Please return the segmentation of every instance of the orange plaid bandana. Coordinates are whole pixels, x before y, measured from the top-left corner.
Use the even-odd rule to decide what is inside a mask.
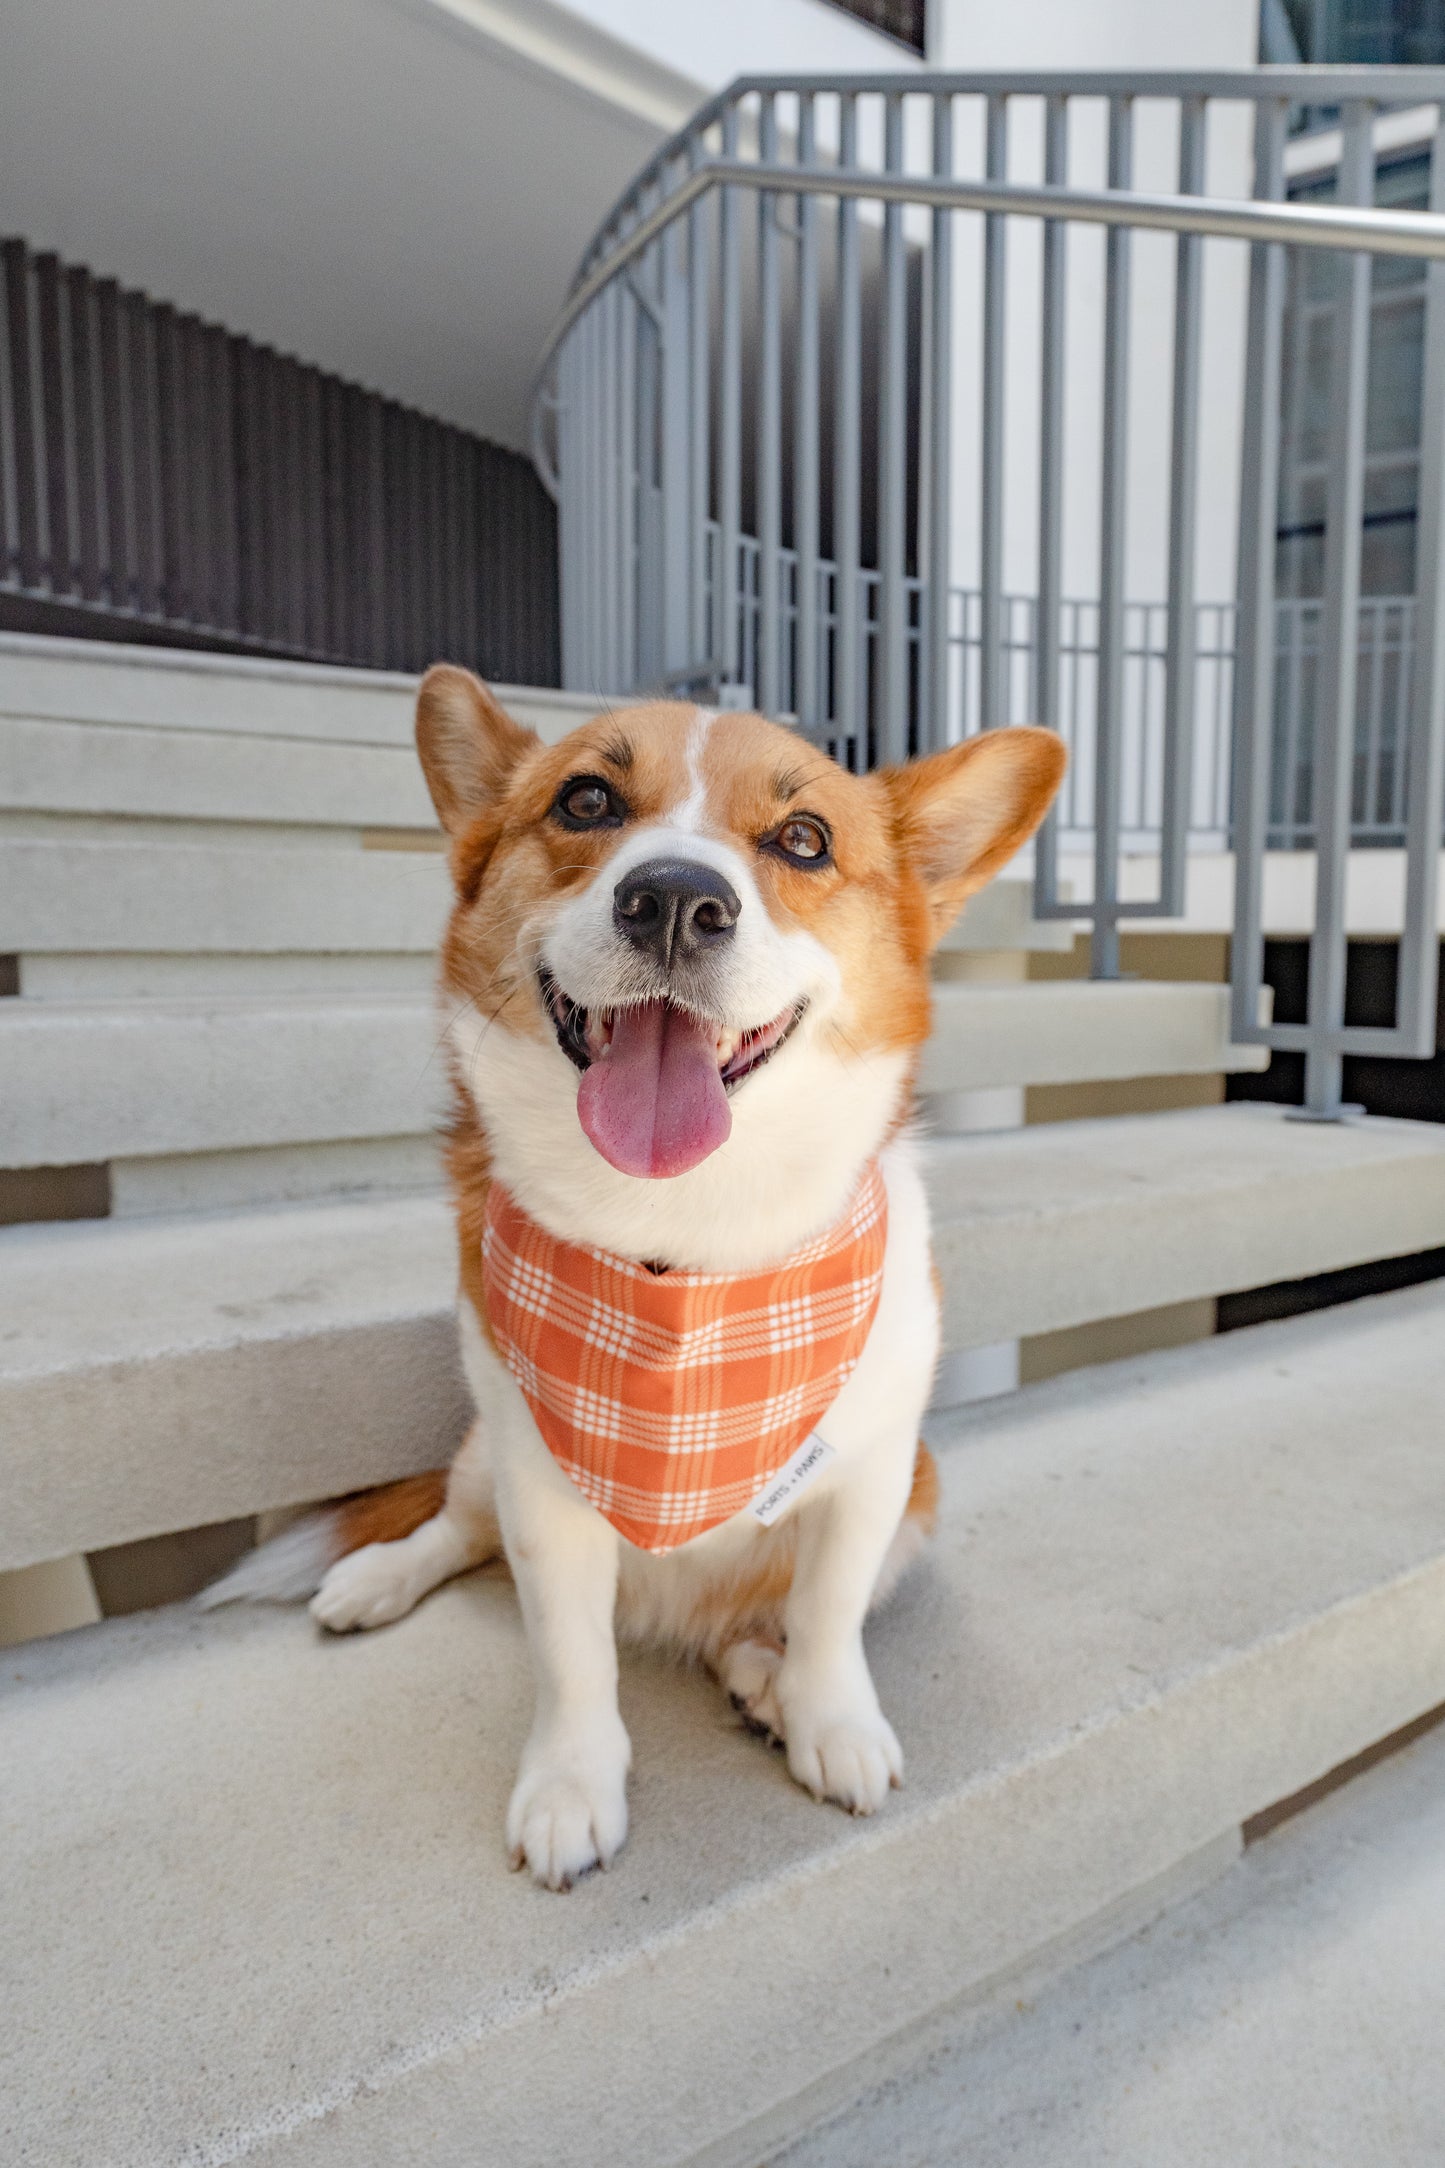
[[[550,1236],[495,1182],[489,1192],[482,1248],[485,1299],[492,1332],[553,1456],[574,1484],[629,1542],[650,1552],[667,1553],[756,1503],[812,1433],[859,1359],[879,1302],[886,1235],[886,1192],[875,1162],[866,1171],[849,1210],[831,1231],[762,1273],[737,1275],[657,1271],[601,1250],[569,1245]]]

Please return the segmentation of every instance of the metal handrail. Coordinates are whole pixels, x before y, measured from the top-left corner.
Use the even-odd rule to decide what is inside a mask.
[[[1183,912],[1196,677],[1196,527],[1200,503],[1204,241],[1242,243],[1250,265],[1234,694],[1235,1036],[1306,1049],[1310,1108],[1337,1112],[1345,1052],[1424,1055],[1434,1048],[1434,930],[1445,741],[1445,137],[1437,135],[1427,212],[1375,209],[1373,116],[1384,103],[1445,108],[1445,70],[1263,69],[1247,72],[743,78],[707,103],[649,162],[600,226],[542,354],[532,409],[537,465],[560,493],[566,666],[575,684],[726,688],[786,716],[857,765],[950,741],[960,728],[959,651],[949,630],[955,223],[980,220],[981,346],[977,707],[967,727],[1005,721],[1004,549],[1018,544],[1016,490],[1004,502],[1008,236],[1019,219],[1043,228],[1035,682],[1039,719],[1058,728],[1062,659],[1068,230],[1091,226],[1105,233],[1092,896],[1083,904],[1060,894],[1054,828],[1036,846],[1035,908],[1039,916],[1090,920],[1095,975],[1117,974],[1121,924]],[[1397,1024],[1364,1032],[1344,1025],[1345,874],[1350,844],[1371,264],[1376,256],[1424,263],[1427,351],[1410,723],[1404,734],[1407,895]],[[1319,903],[1307,1025],[1260,1026],[1263,857],[1271,831],[1275,634],[1274,568],[1285,250],[1339,264],[1324,597],[1314,664],[1321,688],[1314,740]],[[1169,235],[1175,261],[1159,891],[1146,901],[1120,895],[1133,232]],[[1291,103],[1338,107],[1341,187],[1335,204],[1285,202],[1284,153]],[[1205,196],[1207,110],[1232,99],[1255,112],[1253,194]],[[1178,188],[1141,194],[1132,187],[1135,108],[1160,97],[1178,110]],[[1068,127],[1075,100],[1106,107],[1107,184],[1069,186]],[[1016,100],[1043,100],[1043,181],[1008,179],[1008,118]],[[982,105],[981,175],[955,173],[955,100]],[[864,402],[864,307],[876,313],[877,392]],[[877,101],[880,164],[860,161],[860,114]],[[832,389],[824,379],[823,235],[828,245]],[[742,255],[743,204],[756,205],[756,257]],[[918,101],[932,120],[930,146],[905,133]],[[876,460],[876,501],[866,506],[862,469]],[[555,416],[558,472],[548,472],[548,416]],[[876,282],[862,298],[864,248]],[[909,300],[909,252],[922,274]]]
[[[960,181],[841,168],[812,171],[794,165],[705,157],[670,195],[621,239],[606,260],[580,280],[547,335],[533,381],[533,398],[539,397],[557,351],[569,330],[600,292],[648,249],[698,201],[724,185],[749,187],[761,193],[818,196],[940,210],[1028,216],[1054,221],[1334,250],[1348,249],[1425,261],[1445,260],[1445,215],[1363,207],[1153,196],[1121,190],[1094,191],[996,181]]]
[[[1276,102],[1327,109],[1360,98],[1377,106],[1445,104],[1445,68],[1317,65],[1296,67],[1264,65],[1247,70],[978,72],[973,74],[904,70],[868,75],[800,74],[737,77],[696,110],[689,120],[659,147],[618,196],[596,228],[580,262],[584,270],[622,218],[629,216],[652,188],[665,184],[672,168],[687,168],[692,145],[750,98],[768,96],[805,97],[903,94],[918,97],[1157,98],[1233,102],[1256,106]]]

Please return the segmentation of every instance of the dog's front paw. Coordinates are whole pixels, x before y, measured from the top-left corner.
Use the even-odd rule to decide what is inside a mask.
[[[855,1815],[870,1815],[883,1805],[890,1787],[903,1783],[903,1757],[898,1741],[870,1691],[843,1696],[790,1689],[784,1673],[780,1671],[777,1694],[783,1708],[789,1770],[795,1780],[818,1799],[833,1801]]]
[[[626,1779],[631,1751],[620,1723],[614,1736],[589,1740],[572,1735],[528,1746],[509,1806],[505,1833],[512,1867],[519,1870],[525,1865],[540,1885],[562,1892],[594,1867],[607,1868],[620,1849],[627,1833]]]

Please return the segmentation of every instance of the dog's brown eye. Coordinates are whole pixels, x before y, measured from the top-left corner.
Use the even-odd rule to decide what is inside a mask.
[[[809,815],[795,815],[786,820],[770,840],[774,849],[794,863],[816,866],[826,862],[829,856],[829,835],[822,822]]]
[[[564,784],[554,804],[554,811],[569,828],[582,828],[617,824],[625,817],[625,809],[610,787],[599,777],[585,776],[571,778]]]

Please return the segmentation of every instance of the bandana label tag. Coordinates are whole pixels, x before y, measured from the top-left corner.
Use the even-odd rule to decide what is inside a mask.
[[[762,1525],[770,1528],[786,1509],[835,1457],[835,1451],[817,1432],[809,1435],[753,1502],[750,1511]]]

